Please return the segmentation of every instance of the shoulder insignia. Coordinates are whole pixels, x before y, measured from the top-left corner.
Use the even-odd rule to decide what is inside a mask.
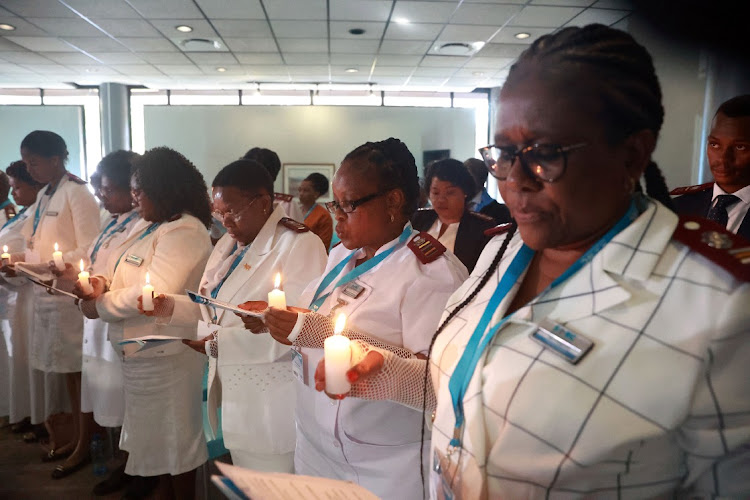
[[[71,181],[72,181],[78,184],[84,185],[88,183],[87,182],[80,178],[69,172],[68,171],[67,176]]]
[[[469,211],[469,214],[481,220],[488,222],[493,222],[496,220],[495,219],[485,214],[479,213],[480,212]]]
[[[417,211],[418,212],[434,211],[435,210],[431,207],[421,207],[423,208],[418,208]]]
[[[504,223],[488,229],[484,231],[484,235],[490,237],[494,237],[494,236],[506,233],[512,226],[512,223]]]
[[[674,196],[703,191],[708,189],[712,189],[714,184],[713,182],[709,182],[704,184],[692,186],[688,186],[680,187],[673,189],[670,193],[670,195]]]
[[[750,241],[727,230],[722,226],[712,221],[696,216],[690,216],[682,215],[673,235],[674,239],[686,245],[724,269],[741,281],[750,281]]]
[[[283,225],[285,227],[298,233],[302,233],[310,231],[310,228],[304,224],[303,224],[288,217],[284,217],[279,220],[279,224]]]
[[[293,195],[284,193],[274,193],[274,201],[291,202],[293,199]]]
[[[421,232],[412,237],[407,245],[410,250],[414,253],[422,264],[427,264],[436,260],[445,253],[446,249],[440,242],[426,232]]]

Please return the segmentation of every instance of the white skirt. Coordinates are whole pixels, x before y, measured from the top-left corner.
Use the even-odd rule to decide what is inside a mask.
[[[193,470],[205,462],[208,457],[202,422],[202,380],[206,357],[185,347],[184,352],[170,356],[143,358],[129,356],[122,361],[125,393],[125,413],[120,444],[120,448],[129,452],[125,473],[130,475],[151,476],[166,474],[176,475]]]
[[[30,357],[32,366],[36,369],[47,372],[66,373],[80,372],[82,359],[81,351],[83,328],[83,316],[71,299],[64,296],[52,296],[39,286],[34,286],[33,297],[35,307],[34,328],[30,343]]]
[[[120,358],[107,337],[108,329],[108,324],[98,319],[89,319],[85,318],[84,323],[82,354],[81,407],[81,411],[85,413],[93,412],[95,421],[100,425],[106,427],[118,427],[122,425],[124,414],[124,397],[122,363]]]

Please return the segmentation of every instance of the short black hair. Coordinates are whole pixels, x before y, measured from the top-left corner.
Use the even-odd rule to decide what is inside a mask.
[[[726,116],[732,118],[750,117],[750,94],[737,96],[726,101],[720,105],[716,113],[716,114],[721,113]]]
[[[425,186],[429,193],[433,179],[437,179],[449,182],[462,190],[467,198],[467,200],[472,198],[477,192],[475,182],[468,170],[460,161],[453,159],[444,159],[431,162],[426,168],[426,181]]]
[[[313,188],[318,194],[320,196],[324,195],[328,192],[329,188],[329,179],[322,174],[315,172],[307,176],[304,180],[308,181],[312,184]]]
[[[100,172],[99,171],[95,171],[89,176],[89,181],[92,187],[97,190],[101,188],[101,180],[102,176]]]
[[[197,218],[208,228],[212,219],[208,190],[202,175],[193,163],[180,153],[167,147],[157,147],[147,151],[141,156],[135,160],[132,166],[132,177],[136,184],[148,197],[156,207],[158,220],[165,221],[176,215],[185,212]]]
[[[6,172],[8,176],[21,181],[33,187],[38,187],[40,188],[45,185],[36,181],[29,173],[25,163],[21,160],[12,162],[7,168]]]
[[[265,191],[269,196],[273,196],[274,191],[273,184],[273,180],[269,172],[263,165],[258,162],[253,160],[242,159],[233,162],[223,168],[219,172],[215,177],[212,183],[212,187],[235,187],[241,190],[256,193],[259,191]]]
[[[8,199],[10,191],[10,184],[8,175],[0,170],[0,200],[4,201]]]
[[[69,155],[66,144],[62,137],[54,132],[42,130],[37,130],[30,133],[23,139],[20,147],[32,153],[46,158],[50,158],[56,156],[60,157],[64,164],[67,160]]]
[[[241,159],[253,160],[265,167],[271,176],[272,180],[275,181],[281,169],[281,164],[278,154],[267,148],[254,147],[247,151]]]
[[[131,151],[120,150],[109,153],[99,163],[95,173],[102,177],[107,177],[119,189],[129,190],[132,171],[132,164],[140,155]],[[94,174],[91,179],[93,185]]]
[[[470,158],[464,161],[464,165],[472,176],[476,184],[477,192],[482,190],[487,180],[489,172],[484,161],[476,158]]]

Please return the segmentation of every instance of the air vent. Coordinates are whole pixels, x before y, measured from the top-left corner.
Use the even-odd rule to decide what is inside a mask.
[[[190,39],[182,40],[181,44],[184,49],[190,51],[212,51],[221,49],[222,47],[221,43],[217,41],[213,40],[205,39],[194,38]]]
[[[436,55],[457,56],[466,56],[471,55],[479,51],[486,43],[480,41],[471,43],[465,42],[446,42],[433,47],[432,53]]]

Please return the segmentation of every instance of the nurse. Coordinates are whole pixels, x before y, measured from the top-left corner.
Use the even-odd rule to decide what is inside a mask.
[[[405,144],[396,138],[359,146],[346,156],[333,181],[334,201],[326,205],[337,219],[337,232],[343,243],[331,251],[323,277],[309,285],[301,301],[316,313],[301,314],[273,308],[266,313],[266,323],[273,337],[281,342],[294,345],[297,379],[297,445],[295,453],[296,473],[349,480],[358,483],[382,498],[422,498],[420,472],[422,412],[388,401],[374,402],[352,397],[335,401],[314,389],[314,372],[323,354],[323,341],[333,333],[331,315],[345,313],[349,326],[408,356],[425,355],[445,302],[467,277],[466,269],[457,258],[431,237],[413,230],[409,221],[417,206],[419,190],[415,161]]]
[[[236,315],[221,309],[195,304],[183,293],[178,295],[160,295],[155,300],[155,313],[160,322],[172,325],[199,325],[198,341],[184,341],[203,354],[209,354],[208,402],[210,419],[215,431],[218,406],[222,408],[221,416],[224,444],[230,450],[233,464],[252,469],[292,473],[294,469],[294,381],[289,347],[276,342],[268,335],[253,335],[244,329],[242,320]],[[265,301],[273,289],[275,274],[280,273],[287,302],[298,305],[303,291],[309,283],[319,278],[325,268],[327,256],[320,239],[305,226],[288,218],[281,206],[273,206],[273,181],[263,165],[251,160],[239,160],[223,168],[213,181],[213,198],[214,216],[223,222],[228,232],[216,245],[200,281],[199,293],[235,305],[250,301]]]
[[[81,305],[82,312],[90,319],[100,318],[108,324],[109,339],[121,353],[125,396],[125,408],[120,447],[129,453],[125,472],[137,478],[129,483],[125,495],[144,497],[161,477],[161,493],[168,496],[170,487],[175,498],[190,499],[195,495],[195,469],[207,460],[207,450],[202,428],[201,389],[205,358],[182,344],[173,343],[163,349],[139,353],[137,344],[119,345],[120,341],[148,335],[159,335],[195,339],[195,328],[160,325],[139,313],[138,302],[148,273],[151,284],[160,292],[180,293],[198,286],[200,277],[212,248],[207,229],[211,219],[210,204],[204,180],[195,166],[182,155],[168,148],[160,147],[148,151],[134,162],[130,187],[134,205],[141,218],[117,251],[108,258],[105,274],[90,279],[95,292],[85,296],[77,286],[77,293],[86,299]]]

